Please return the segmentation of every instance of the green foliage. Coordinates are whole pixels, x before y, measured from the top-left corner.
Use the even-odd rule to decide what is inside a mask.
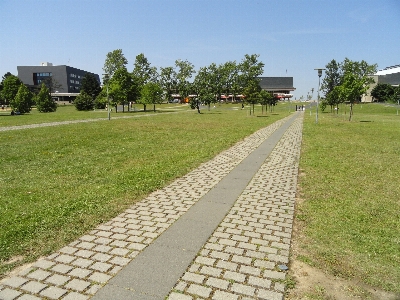
[[[100,84],[97,80],[95,76],[91,73],[86,73],[82,80],[80,91],[82,94],[82,92],[93,96],[91,97],[96,98],[99,94],[101,90]]]
[[[35,98],[36,106],[38,111],[43,113],[50,112],[55,112],[57,109],[57,105],[52,99],[48,89],[45,85],[46,84],[42,84],[40,91],[36,96]]]
[[[181,98],[183,99],[187,98],[190,94],[191,87],[191,83],[189,81],[190,78],[196,73],[194,69],[194,65],[186,60],[184,61],[180,60],[176,60],[175,63],[176,68],[178,69],[177,74],[177,88]]]
[[[133,101],[137,98],[138,94],[138,89],[137,85],[132,76],[125,67],[116,70],[113,77],[108,81],[109,96],[112,101],[109,101],[114,105],[121,104],[125,104],[128,102]]]
[[[320,102],[319,106],[320,104],[320,108],[322,112],[323,111],[324,112],[328,104],[328,101],[326,99],[322,99]]]
[[[29,113],[33,104],[33,95],[24,84],[21,84],[19,88],[15,98],[11,101],[10,100],[10,105],[13,110],[22,114],[27,113]]]
[[[125,57],[122,52],[122,49],[117,49],[110,52],[107,54],[103,69],[105,73],[107,73],[109,76],[111,78],[116,70],[121,68],[125,68],[128,63],[127,59]]]
[[[93,110],[94,106],[94,100],[92,96],[83,92],[81,92],[76,98],[74,101],[74,104],[77,110],[80,111],[84,111]]]
[[[14,75],[10,75],[6,74],[3,78],[2,84],[1,97],[5,104],[11,103],[15,98],[22,83],[22,82],[18,77]]]
[[[371,96],[375,98],[377,102],[397,102],[397,98],[395,101],[395,88],[389,84],[385,84],[379,83],[372,89],[371,94]]]
[[[163,100],[162,95],[162,90],[159,84],[154,82],[147,82],[143,87],[141,91],[141,95],[139,100],[138,103],[142,104],[145,106],[148,104],[153,104],[154,106],[154,112],[155,110],[155,105],[158,104],[162,103]]]
[[[177,75],[173,67],[168,67],[164,68],[160,68],[161,71],[160,76],[160,85],[162,88],[164,92],[164,100],[168,102],[172,97],[172,93],[177,92],[177,79],[176,77]]]
[[[96,98],[94,102],[94,107],[97,109],[105,109],[107,105],[108,100],[107,99],[107,87],[105,86],[104,85],[99,94]]]

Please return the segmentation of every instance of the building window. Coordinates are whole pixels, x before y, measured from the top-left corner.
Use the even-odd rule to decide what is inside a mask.
[[[79,81],[75,81],[76,84],[79,84]]]
[[[71,79],[70,82],[70,83],[74,83],[75,81]]]

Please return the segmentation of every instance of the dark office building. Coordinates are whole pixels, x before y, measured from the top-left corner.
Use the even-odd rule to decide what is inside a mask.
[[[100,75],[64,65],[54,66],[50,63],[43,63],[39,66],[17,66],[18,74],[19,79],[25,84],[32,87],[40,87],[41,83],[51,77],[53,83],[56,87],[56,89],[52,91],[53,97],[57,94],[61,96],[76,96],[80,91],[82,80],[86,73],[90,73],[93,74],[100,84]]]

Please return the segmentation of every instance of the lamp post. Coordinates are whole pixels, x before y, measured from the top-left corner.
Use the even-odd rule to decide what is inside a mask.
[[[317,99],[316,116],[316,123],[318,123],[318,115],[319,103],[320,93],[319,95],[320,89],[320,79],[322,75],[322,71],[326,69],[323,68],[317,68],[313,70],[317,70],[318,72],[319,81],[318,86],[318,95]]]
[[[106,74],[102,74],[104,75],[104,79],[106,82],[107,99],[107,104],[108,116],[109,121],[110,119],[110,105],[109,101],[108,86],[109,75],[108,73],[104,73]]]

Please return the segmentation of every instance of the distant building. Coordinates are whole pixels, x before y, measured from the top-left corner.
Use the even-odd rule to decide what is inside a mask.
[[[34,88],[40,88],[42,82],[47,82],[51,79],[53,86],[52,94],[53,98],[58,98],[55,100],[69,101],[73,101],[77,95],[79,95],[83,77],[84,77],[87,72],[93,74],[100,84],[100,79],[99,75],[87,71],[64,65],[55,66],[51,63],[45,62],[38,66],[17,66],[18,76],[21,81],[28,86]]]
[[[373,75],[369,76],[372,77],[375,81],[375,83],[370,85],[370,87],[366,95],[363,95],[361,101],[364,102],[373,102],[374,98],[371,96],[371,92],[376,85],[380,83],[381,84],[389,84],[393,86],[399,86],[400,82],[400,65],[394,65],[396,66],[391,66],[378,71],[378,72]]]
[[[276,98],[282,100],[293,98],[293,94],[289,93],[297,89],[293,87],[293,77],[259,77],[260,81],[260,85],[261,89],[265,90],[271,93]]]

